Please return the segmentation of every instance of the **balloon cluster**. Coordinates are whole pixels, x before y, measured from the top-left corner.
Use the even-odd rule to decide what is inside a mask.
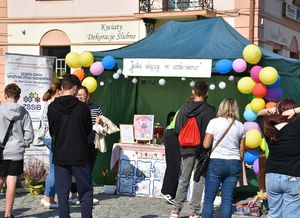
[[[80,55],[78,53],[74,52],[70,52],[65,56],[66,64],[71,68],[80,68],[73,71],[73,74],[77,76],[82,83],[82,86],[84,86],[88,89],[89,93],[93,93],[97,88],[97,81],[95,77],[99,76],[103,73],[105,69],[109,70],[113,69],[116,64],[116,63],[115,59],[111,56],[106,56],[101,60],[103,61],[95,61],[94,63],[94,57],[92,53],[87,51],[83,51]],[[86,77],[86,72],[85,74],[84,68],[89,68],[89,70],[92,76],[90,76]],[[113,76],[113,78],[117,79],[120,77],[116,78],[115,74],[119,75],[118,70]]]

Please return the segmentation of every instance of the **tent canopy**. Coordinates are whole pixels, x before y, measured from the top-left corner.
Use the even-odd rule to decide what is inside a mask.
[[[179,58],[186,59],[190,58],[197,59],[213,59],[214,63],[218,60],[226,58],[231,59],[241,58],[243,49],[247,45],[252,43],[244,37],[232,27],[221,17],[202,20],[190,21],[184,22],[170,21],[157,30],[149,36],[133,44],[118,49],[101,52],[95,52],[93,53],[97,60],[107,55],[110,55],[118,59],[129,58]],[[263,58],[260,64],[263,66],[269,65],[274,67],[279,71],[281,75],[296,77],[300,76],[300,61],[284,57],[262,48]]]

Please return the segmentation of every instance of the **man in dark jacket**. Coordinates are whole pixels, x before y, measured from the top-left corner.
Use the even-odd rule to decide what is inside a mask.
[[[92,217],[93,198],[92,177],[91,170],[88,163],[88,155],[89,149],[87,139],[92,130],[92,122],[89,107],[84,103],[79,101],[75,96],[80,85],[79,79],[74,75],[66,75],[62,81],[62,96],[54,100],[54,102],[49,105],[48,112],[49,129],[53,142],[52,150],[53,152],[53,160],[55,167],[55,177],[58,200],[59,208],[59,217],[64,218],[69,217],[69,194],[71,186],[71,180],[72,174],[75,178],[78,186],[79,199],[81,204],[81,216],[84,218],[88,218]]]
[[[174,218],[178,217],[181,210],[186,199],[190,180],[193,169],[195,168],[198,162],[198,158],[200,154],[203,149],[202,142],[204,138],[207,125],[211,119],[215,118],[215,113],[214,109],[205,102],[205,100],[208,94],[208,85],[204,82],[197,82],[194,86],[192,90],[192,98],[186,103],[183,106],[180,110],[176,119],[175,133],[178,134],[185,124],[190,117],[194,117],[196,118],[201,137],[200,144],[196,146],[186,147],[180,147],[181,159],[181,171],[178,185],[175,200],[174,209],[170,217]],[[200,205],[204,183],[204,178],[201,178],[199,182],[194,182],[193,186],[193,190],[192,197],[190,204],[190,210],[191,210],[189,218],[194,218],[199,217],[200,209]]]

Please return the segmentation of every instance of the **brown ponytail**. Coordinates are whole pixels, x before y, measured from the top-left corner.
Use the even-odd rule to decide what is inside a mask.
[[[61,89],[61,84],[59,83],[52,83],[49,88],[44,94],[42,99],[43,101],[47,101],[51,99],[56,93],[57,91]]]

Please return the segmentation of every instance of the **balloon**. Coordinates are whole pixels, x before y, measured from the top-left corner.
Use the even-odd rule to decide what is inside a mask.
[[[245,60],[240,58],[239,58],[235,60],[234,60],[232,64],[232,68],[235,72],[240,73],[244,72],[246,70],[247,66],[247,64]]]
[[[102,62],[96,61],[98,62],[94,62],[90,67],[90,71],[92,75],[97,76],[99,76],[102,72],[103,74],[104,68],[102,64]]]
[[[97,86],[97,82],[95,78],[91,77],[86,77],[82,82],[82,86],[85,86],[88,90],[89,93],[93,93],[96,90]]]
[[[254,96],[261,98],[263,98],[267,93],[267,89],[265,85],[261,83],[257,83],[254,87],[252,91]]]
[[[268,66],[269,67],[265,67],[260,71],[259,76],[259,78],[261,82],[267,85],[271,85],[271,84],[275,83],[278,78],[278,73],[276,69],[272,67]]]
[[[267,104],[266,102],[266,106],[267,110],[269,108],[271,108],[276,106],[276,102],[268,102]]]
[[[278,77],[275,83],[271,84],[272,85],[267,85],[268,88],[273,88],[279,86],[281,79],[280,75],[278,75]]]
[[[265,103],[264,99],[260,98],[254,98],[251,102],[251,107],[254,112],[258,112],[263,109],[265,108]]]
[[[255,121],[257,117],[257,114],[255,112],[254,113],[252,109],[246,109],[243,114],[245,120],[250,121]]]
[[[253,91],[252,90],[256,83],[253,81],[251,77],[245,77],[241,78],[238,82],[237,86],[239,91],[244,94],[249,94]]]
[[[231,74],[228,78],[229,81],[233,81],[234,80],[234,76],[232,75]]]
[[[252,130],[248,130],[246,133],[245,141],[245,145],[250,148],[255,148],[259,146],[260,146],[262,140],[262,136],[260,132],[256,129],[250,129]]]
[[[116,73],[115,73],[113,74],[113,78],[117,80],[118,78],[119,80],[120,74]]]
[[[209,87],[210,90],[215,90],[215,85],[213,84],[212,83]]]
[[[248,94],[247,96],[250,101],[251,101],[256,97],[251,94]]]
[[[257,150],[253,150],[245,152],[244,156],[244,160],[247,164],[252,165],[257,158],[258,160],[259,155],[259,151]]]
[[[184,81],[187,79],[184,77],[182,77],[181,80]]]
[[[259,173],[259,159],[256,159],[253,163],[253,170],[257,176]]]
[[[138,82],[137,78],[133,78],[132,81],[133,84],[136,84]]]
[[[122,69],[118,69],[117,72],[120,76],[122,73]]]
[[[111,56],[106,56],[102,59],[102,63],[104,68],[109,70],[112,69],[115,65],[116,64],[115,59]]]
[[[280,101],[281,98],[283,94],[283,92],[280,87],[275,87],[273,88],[268,88],[267,95],[266,93],[265,99],[269,101],[273,101],[277,102]]]
[[[265,144],[265,150],[266,158],[268,158],[269,154],[269,147],[267,141]]]
[[[266,142],[265,138],[262,138],[262,141],[260,145],[261,150],[264,151],[266,150]]]
[[[215,70],[219,73],[222,74],[226,74],[230,72],[232,69],[232,61],[227,59],[222,59],[218,61],[217,62],[215,66]]]
[[[76,75],[79,79],[81,82],[83,80],[85,76],[85,72],[81,69],[76,69],[78,70],[75,70],[72,74]]]
[[[78,53],[74,52],[69,52],[66,56],[65,58],[66,62],[67,65],[71,68],[80,68],[81,66],[80,61],[80,57]]]
[[[102,81],[100,82],[100,86],[104,86],[105,83]]]
[[[260,72],[262,68],[261,66],[253,66],[250,71],[250,75],[252,79],[256,82],[260,82],[259,75]]]
[[[94,61],[94,57],[92,53],[87,51],[85,51],[81,53],[80,56],[80,63],[83,67],[87,67],[91,66],[91,65]]]
[[[250,109],[251,109],[251,103],[248,103],[245,108],[245,110]]]
[[[194,87],[195,83],[194,81],[191,81],[189,85],[191,86],[189,87]]]
[[[262,56],[262,54],[259,47],[257,45],[251,44],[249,45],[247,45],[243,50],[243,57],[245,60],[247,62],[251,64],[257,64],[260,60]]]
[[[226,85],[226,83],[222,81],[223,82],[220,82],[218,86],[219,86],[220,89],[225,89]]]
[[[160,79],[158,83],[160,83],[158,84],[162,86],[165,85],[166,82],[165,79]]]
[[[255,122],[246,122],[243,124],[245,132],[249,131],[247,130],[255,129],[261,132],[259,125]]]

